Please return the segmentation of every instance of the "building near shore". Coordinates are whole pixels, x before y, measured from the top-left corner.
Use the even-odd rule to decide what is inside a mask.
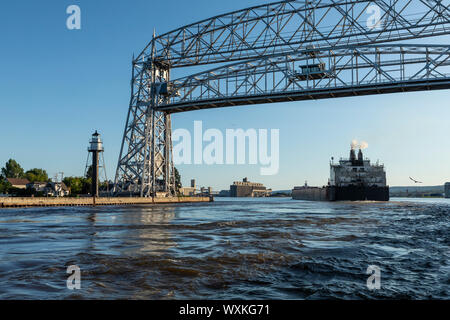
[[[213,192],[212,187],[201,187],[200,190],[199,196],[205,197],[210,196],[214,193]]]
[[[187,187],[183,187],[179,189],[179,192],[181,196],[193,196],[197,193],[196,192],[195,188]]]
[[[220,197],[230,197],[230,190],[221,190],[218,194],[217,196]]]
[[[45,193],[47,189],[48,182],[31,182],[26,185],[26,188],[35,192],[40,192]]]
[[[20,189],[26,189],[28,183],[29,185],[30,181],[26,179],[12,178],[7,178],[6,180],[11,184],[13,188]]]
[[[183,187],[179,189],[179,191],[180,195],[185,196],[195,196],[196,194],[196,183],[195,179],[192,179],[191,182],[191,186],[189,187]]]
[[[46,187],[45,191],[47,196],[54,197],[63,197],[68,196],[70,195],[70,191],[68,187],[63,183],[65,182],[49,182]]]
[[[52,197],[62,197],[69,196],[70,194],[70,189],[63,183],[65,182],[31,182],[26,185],[26,189],[31,192],[34,193],[41,194],[41,196]]]
[[[244,178],[242,182],[238,181],[233,183],[230,187],[230,197],[267,197],[271,195],[272,190],[266,188],[262,183],[257,183],[249,182],[247,178]]]
[[[449,182],[445,184],[445,198],[450,198],[450,182]]]

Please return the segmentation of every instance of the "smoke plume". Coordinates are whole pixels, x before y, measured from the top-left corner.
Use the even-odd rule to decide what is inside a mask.
[[[363,141],[359,143],[357,140],[352,140],[351,145],[352,150],[355,150],[359,148],[359,149],[363,150],[367,149],[369,145],[368,144],[367,142]]]
[[[351,145],[351,149],[354,150],[358,148],[358,141],[356,140],[352,140]]]
[[[360,149],[363,150],[367,149],[369,145],[368,144],[367,142],[363,141],[360,143]]]

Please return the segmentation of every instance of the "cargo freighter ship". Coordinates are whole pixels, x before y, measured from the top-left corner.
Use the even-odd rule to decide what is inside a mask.
[[[330,178],[327,186],[321,188],[317,187],[311,187],[306,184],[301,187],[295,187],[292,191],[292,196],[294,200],[324,201],[389,201],[389,186],[387,186],[386,173],[383,165],[378,164],[372,165],[369,159],[364,159],[362,148],[360,148],[357,157],[354,142],[352,146],[349,159],[340,159],[339,163],[335,164],[333,158],[330,164]]]

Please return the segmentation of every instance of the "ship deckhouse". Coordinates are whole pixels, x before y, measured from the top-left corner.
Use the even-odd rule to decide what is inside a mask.
[[[369,159],[364,159],[362,150],[360,149],[357,158],[356,156],[355,149],[352,148],[350,152],[350,159],[340,159],[339,164],[334,164],[333,161],[330,165],[330,176],[329,185],[339,187],[357,186],[374,187],[385,187],[387,183],[386,178],[386,173],[383,165],[376,164],[372,165]]]
[[[364,159],[363,150],[365,143],[361,145],[357,157],[355,153],[357,142],[352,142],[352,146],[349,159],[340,159],[338,164],[335,163],[333,158],[330,164],[330,178],[327,186],[322,188],[318,187],[311,187],[306,184],[302,187],[295,187],[292,191],[292,196],[294,200],[318,201],[390,201],[389,187],[387,185],[386,174],[384,166],[377,163],[373,166],[368,158]]]

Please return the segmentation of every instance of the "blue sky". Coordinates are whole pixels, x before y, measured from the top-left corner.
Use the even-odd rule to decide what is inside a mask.
[[[240,0],[216,1],[197,0],[185,1],[108,1],[104,0],[88,1],[66,0],[26,1],[18,0],[0,3],[0,99],[1,123],[0,161],[1,167],[10,158],[16,159],[25,169],[44,168],[52,176],[57,172],[73,175],[83,175],[90,135],[96,129],[101,132],[105,143],[105,155],[108,177],[114,176],[130,96],[131,60],[133,53],[139,53],[151,38],[154,28],[161,33],[207,17],[261,3],[261,1]],[[409,175],[423,181],[428,185],[438,185],[450,180],[450,110],[449,105],[450,91],[427,92],[301,102],[198,111],[173,115],[173,128],[193,129],[193,120],[202,120],[205,129],[250,128],[280,129],[280,170],[277,176],[259,176],[259,166],[215,166],[183,165],[179,167],[185,184],[192,178],[196,178],[199,185],[212,186],[216,189],[225,189],[235,180],[248,176],[250,180],[261,182],[274,189],[288,189],[307,180],[312,185],[326,184],[329,174],[329,158],[347,156],[351,139],[366,140],[370,145],[365,154],[374,161],[378,159],[386,165],[389,185],[411,185]],[[72,4],[80,5],[82,12],[82,29],[71,31],[66,28],[66,7]]]

